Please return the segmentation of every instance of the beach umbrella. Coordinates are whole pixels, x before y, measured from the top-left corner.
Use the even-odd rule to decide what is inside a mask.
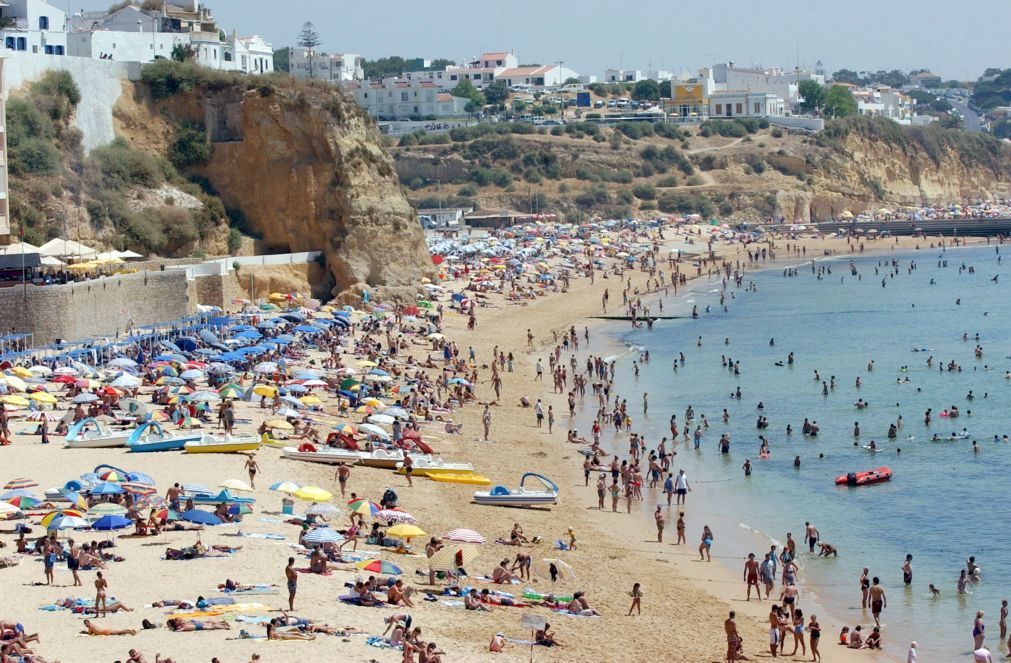
[[[357,433],[357,430],[355,426],[349,423],[339,423],[334,425],[334,430],[342,434],[349,435],[353,435]]]
[[[179,373],[177,369],[170,365],[166,365],[161,367],[158,371],[159,374],[164,377],[177,378],[179,377]]]
[[[0,397],[0,402],[17,407],[25,407],[29,406],[29,401],[21,396],[13,395],[4,395]]]
[[[250,505],[243,503],[233,503],[228,506],[228,513],[231,515],[247,515],[253,513],[253,509]]]
[[[10,491],[27,489],[28,488],[37,487],[40,485],[31,479],[22,477],[13,479],[4,484],[3,488]]]
[[[480,556],[480,552],[475,546],[467,545],[446,545],[435,553],[427,560],[429,568],[436,571],[453,571],[458,568],[467,566],[472,561]]]
[[[351,502],[349,506],[351,513],[356,514],[367,515],[374,518],[376,513],[382,510],[381,506],[373,502],[367,500],[359,499]]]
[[[247,492],[253,492],[253,488],[241,480],[237,479],[231,479],[220,482],[218,486],[226,489]]]
[[[325,502],[331,499],[334,496],[329,492],[321,488],[314,486],[304,486],[292,494],[297,498],[302,500],[316,502]]]
[[[102,516],[91,524],[92,529],[107,531],[121,529],[132,525],[132,521],[120,515],[110,515]]]
[[[374,397],[367,397],[361,401],[363,405],[380,409],[385,407],[384,403],[378,399]]]
[[[197,509],[193,509],[180,514],[180,519],[199,524],[213,526],[222,524],[221,519],[213,513]]]
[[[88,522],[79,516],[71,516],[68,515],[55,518],[48,523],[47,530],[81,529],[89,527]]]
[[[40,520],[40,526],[47,527],[55,519],[64,516],[72,516],[80,518],[84,517],[86,510],[71,509],[60,509],[49,512]]]
[[[76,382],[76,378],[72,376],[68,375],[60,375],[50,380],[55,384],[72,384]]]
[[[311,544],[338,543],[344,540],[344,537],[338,532],[328,527],[318,527],[308,532],[302,539],[304,543]]]
[[[297,397],[286,395],[282,396],[280,400],[285,403],[296,409],[303,407],[302,403]]]
[[[5,501],[12,505],[21,509],[29,509],[33,508],[41,503],[39,499],[33,496],[25,495],[20,495],[18,496],[14,496],[8,499],[5,498]]]
[[[153,486],[136,482],[125,482],[118,485],[125,491],[134,495],[144,496],[156,494],[157,490]]]
[[[272,484],[269,488],[270,490],[290,494],[297,492],[300,488],[299,484],[289,481],[283,481]]]
[[[114,379],[109,385],[116,388],[133,388],[141,386],[141,380],[134,376],[127,374],[123,374]]]
[[[294,427],[290,423],[283,419],[273,419],[265,422],[265,425],[269,428],[288,431],[293,431]]]
[[[391,562],[384,560],[374,559],[376,560],[365,560],[354,564],[358,569],[373,573],[388,575],[398,575],[402,574],[402,570],[397,566]]]
[[[89,518],[98,518],[109,515],[115,515],[122,516],[127,512],[126,508],[118,504],[113,503],[101,503],[94,506],[87,510],[85,516]]]
[[[558,577],[565,581],[571,580],[575,579],[575,573],[571,566],[566,562],[562,560],[553,558],[536,560],[531,567],[532,572],[542,577],[550,577],[550,565],[554,564],[558,572]]]
[[[137,362],[131,359],[124,357],[118,357],[111,360],[108,364],[108,366],[116,368],[135,368],[139,365]]]
[[[287,391],[291,393],[306,393],[310,390],[308,388],[300,384],[291,384],[286,387]]]
[[[374,424],[385,425],[391,425],[395,422],[395,418],[384,414],[374,414],[369,417],[369,422]]]
[[[283,408],[276,413],[277,416],[288,418],[289,417],[293,418],[297,418],[301,415],[297,411],[291,408]]]
[[[324,502],[314,504],[306,510],[306,515],[334,515],[340,513],[340,509],[332,504]]]
[[[240,398],[244,395],[244,391],[238,386],[233,384],[229,384],[219,389],[218,393],[221,398]]]
[[[88,491],[91,495],[107,495],[120,494],[126,491],[120,486],[109,482],[103,482],[89,488]]]
[[[377,366],[375,362],[368,360],[360,360],[355,363],[361,368],[373,368]]]
[[[319,405],[323,403],[320,398],[312,394],[299,398],[300,403],[307,406],[312,405]]]
[[[29,421],[55,421],[61,417],[59,417],[41,410],[33,410],[24,418]]]
[[[359,372],[359,370],[353,367],[343,367],[336,370],[337,375],[357,375]]]
[[[53,373],[58,376],[75,376],[79,373],[76,369],[68,366],[63,366],[65,367],[60,367],[54,370]]]
[[[387,530],[387,534],[392,537],[403,538],[407,539],[417,537],[426,536],[426,532],[420,528],[414,525],[404,523],[396,525]]]
[[[49,367],[40,365],[34,365],[36,366],[31,366],[28,370],[32,375],[40,377],[46,377],[50,376],[54,372]]]
[[[397,406],[391,406],[384,409],[382,413],[384,415],[400,419],[408,419],[410,415],[404,408]]]
[[[252,372],[259,374],[267,374],[274,373],[278,372],[278,365],[273,362],[262,362],[255,365]]]
[[[19,392],[26,392],[29,386],[19,377],[11,375],[4,375],[0,377],[2,381],[7,387]]]
[[[180,378],[189,381],[193,381],[198,380],[203,378],[205,374],[201,371],[196,369],[190,369],[185,371],[179,375]]]
[[[326,387],[327,383],[319,379],[314,378],[310,379],[306,379],[302,384],[302,385],[308,388],[315,388]]]
[[[222,397],[217,393],[210,391],[204,390],[195,392],[189,395],[188,400],[192,402],[214,402],[221,401]]]
[[[0,515],[5,515],[19,512],[19,508],[7,502],[0,501]]]
[[[92,393],[81,393],[74,397],[71,402],[79,404],[94,402],[100,399],[96,394]]]
[[[460,528],[452,530],[441,537],[444,540],[472,544],[484,544],[486,541],[484,537],[474,530]]]
[[[29,397],[30,399],[38,403],[49,404],[54,404],[57,402],[57,398],[48,392],[42,391],[33,392]]]
[[[465,386],[471,386],[470,382],[462,378],[452,378],[447,381],[449,385],[450,384],[459,384]]]
[[[258,384],[253,389],[254,394],[270,398],[274,397],[277,393],[277,389],[272,386],[263,384]]]
[[[103,481],[112,482],[121,482],[129,480],[129,477],[121,471],[110,469],[97,474],[97,477]]]
[[[178,386],[185,385],[185,381],[180,378],[173,376],[163,376],[156,381],[156,385],[162,386],[166,385],[173,386]]]
[[[365,376],[364,379],[367,381],[375,383],[387,383],[392,381],[391,376],[377,375],[370,374]]]
[[[385,440],[390,439],[390,434],[375,425],[365,423],[367,424],[359,424],[358,428],[361,432],[371,436],[375,436]]]
[[[414,524],[417,520],[414,516],[407,512],[391,509],[382,509],[374,514],[374,518],[377,520],[389,521],[387,522]]]

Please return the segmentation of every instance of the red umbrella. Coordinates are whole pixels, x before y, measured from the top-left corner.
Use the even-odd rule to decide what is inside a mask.
[[[59,375],[51,381],[55,383],[68,384],[72,384],[76,382],[76,380],[73,376],[67,375]]]

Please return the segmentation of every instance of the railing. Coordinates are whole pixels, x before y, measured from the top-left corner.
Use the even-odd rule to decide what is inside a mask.
[[[226,276],[236,263],[240,266],[265,266],[291,264],[304,264],[314,260],[322,253],[318,251],[309,251],[305,252],[252,256],[228,257],[215,259],[193,265],[184,265],[168,266],[167,269],[180,270],[185,270],[187,281],[198,277],[215,276]]]

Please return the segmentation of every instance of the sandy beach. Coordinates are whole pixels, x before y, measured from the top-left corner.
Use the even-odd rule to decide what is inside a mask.
[[[527,660],[531,649],[517,643],[501,654],[488,654],[488,642],[497,631],[520,641],[532,636],[519,622],[528,613],[546,617],[562,647],[535,647],[534,661],[626,660],[720,661],[727,649],[722,622],[733,609],[748,658],[768,658],[768,602],[745,601],[742,577],[721,563],[698,562],[698,536],[703,523],[692,521],[691,500],[686,509],[688,546],[674,546],[673,518],[669,518],[664,544],[656,544],[654,523],[634,507],[631,515],[597,510],[594,486],[583,487],[582,458],[565,440],[568,418],[566,396],[533,379],[535,361],[554,346],[553,332],[587,326],[593,343],[603,290],[609,287],[613,309],[620,309],[620,280],[597,276],[594,285],[584,278],[573,279],[567,293],[546,295],[519,306],[493,294],[477,312],[477,327],[469,332],[467,316],[447,310],[443,330],[465,357],[472,346],[478,367],[477,402],[495,401],[488,368],[494,348],[516,355],[515,372],[502,372],[501,398],[489,408],[492,416],[490,441],[481,441],[482,407],[475,403],[452,412],[453,421],[464,425],[461,435],[447,435],[440,422],[421,423],[423,437],[447,460],[470,462],[494,483],[515,487],[522,473],[532,470],[549,476],[560,488],[558,505],[548,509],[510,509],[476,505],[470,500],[475,487],[414,478],[413,487],[391,471],[355,466],[347,490],[376,501],[389,486],[428,535],[439,536],[456,527],[477,530],[488,540],[467,567],[471,576],[490,574],[500,560],[515,558],[518,548],[492,543],[519,522],[527,536],[541,536],[542,543],[521,548],[535,559],[560,558],[573,567],[576,579],[554,583],[542,576],[504,589],[519,594],[528,585],[544,593],[570,594],[580,589],[601,617],[575,617],[541,608],[498,607],[487,613],[421,600],[428,586],[424,538],[412,541],[413,554],[394,554],[360,541],[357,550],[401,566],[405,582],[416,587],[413,623],[444,652],[446,661]],[[14,620],[42,638],[33,648],[48,661],[123,661],[132,647],[154,662],[156,653],[179,662],[220,660],[226,662],[306,660],[325,656],[347,661],[400,661],[402,653],[366,645],[366,635],[381,635],[386,617],[404,609],[350,606],[336,600],[363,571],[335,570],[329,575],[300,574],[294,615],[363,633],[342,636],[319,635],[314,642],[239,639],[240,628],[262,637],[262,623],[230,621],[231,630],[179,634],[164,628],[140,631],[136,636],[85,636],[82,615],[39,609],[67,597],[94,598],[94,571],[80,572],[84,587],[74,587],[65,564],[57,564],[56,586],[43,586],[43,564],[37,556],[25,556],[19,566],[0,570],[0,593],[6,597],[0,620]],[[240,523],[207,528],[199,534],[202,543],[243,547],[231,556],[180,561],[163,560],[166,548],[193,545],[198,535],[192,532],[171,532],[136,539],[103,532],[73,532],[77,542],[113,538],[124,561],[110,563],[104,572],[111,595],[133,609],[98,620],[106,628],[140,628],[141,619],[164,624],[170,609],[147,607],[156,600],[222,597],[216,586],[228,579],[241,583],[276,585],[276,591],[236,600],[256,604],[238,612],[255,617],[275,617],[286,603],[284,566],[292,554],[305,567],[305,557],[294,550],[300,528],[283,522],[280,494],[267,487],[283,479],[334,491],[333,504],[343,504],[332,467],[285,460],[277,448],[263,447],[257,453],[256,506]],[[15,419],[13,443],[1,449],[0,483],[15,477],[30,477],[45,490],[104,464],[152,475],[161,494],[175,482],[216,486],[225,479],[247,479],[243,454],[128,453],[122,449],[65,449],[59,436],[43,447],[36,436],[16,433],[35,426]],[[778,258],[748,268],[777,267],[832,252],[847,253],[846,239],[776,240]],[[821,655],[824,661],[882,660],[879,653],[846,650],[835,645],[841,625],[831,606],[823,606]],[[238,402],[236,430],[252,432],[270,413],[255,403]],[[536,426],[533,409],[518,406],[522,396],[552,405],[556,416],[553,434]],[[867,251],[891,251],[929,245],[930,240],[902,238],[869,241]],[[631,587],[642,584],[642,615],[628,617]],[[579,549],[559,552],[552,544],[574,529]],[[0,522],[5,555],[14,549],[13,522]],[[719,245],[719,255],[733,261],[742,257],[740,245]],[[318,419],[325,424],[339,421],[331,398]],[[422,360],[429,351],[439,364],[440,353],[412,343],[407,351]],[[629,269],[633,287],[645,287],[647,273]],[[806,247],[806,255],[786,255],[785,243]],[[747,550],[721,550],[719,554],[744,560]],[[576,409],[596,407],[589,393]],[[527,348],[527,328],[534,336],[534,350]],[[336,525],[347,526],[347,517],[335,516]],[[466,283],[446,281],[449,290]],[[475,587],[503,588],[475,582]]]

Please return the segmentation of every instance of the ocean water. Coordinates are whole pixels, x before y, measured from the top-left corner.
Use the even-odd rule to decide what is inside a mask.
[[[685,313],[698,304],[701,318],[664,321],[647,330],[616,323],[604,331],[630,349],[618,357],[615,392],[627,399],[635,430],[646,433],[650,450],[669,432],[669,416],[675,412],[682,428],[687,405],[709,419],[700,450],[680,441],[672,469],[684,468],[693,484],[687,535],[694,546],[705,520],[717,530],[713,552],[737,571],[749,550],[760,556],[790,531],[798,542],[801,588],[833,616],[850,625],[873,623],[861,609],[858,579],[863,566],[880,578],[889,598],[883,617],[886,650],[898,655],[915,639],[925,660],[961,660],[972,651],[971,629],[976,610],[986,611],[987,645],[997,653],[1000,600],[1011,597],[1011,533],[1006,485],[1011,467],[1011,444],[993,441],[994,435],[1011,434],[1011,313],[1011,277],[994,247],[867,256],[854,261],[859,277],[851,276],[849,258],[818,261],[833,272],[817,279],[809,263],[799,266],[797,277],[784,277],[782,266],[748,273],[742,289],[727,285],[727,313],[719,305],[719,280],[702,281],[664,300],[665,312]],[[894,470],[892,482],[856,488],[834,486],[835,476],[881,466]],[[838,559],[813,559],[803,541],[805,520],[816,524],[824,540],[840,548]],[[970,554],[983,569],[982,581],[958,597],[954,583]],[[913,554],[913,585],[904,587],[900,567],[907,553]],[[615,437],[610,428],[603,437],[618,453],[627,454],[627,436]],[[971,439],[931,443],[932,434],[948,435],[965,427]],[[768,460],[758,459],[759,434],[767,435],[773,452]],[[821,427],[817,438],[800,434],[805,416]],[[718,454],[717,442],[724,431],[732,436],[731,454]],[[652,355],[636,378],[632,367],[644,348]],[[824,396],[815,371],[825,380],[835,375],[837,387]],[[741,363],[737,377],[720,364],[724,354]],[[895,440],[887,440],[887,429],[901,415],[904,423]],[[937,415],[955,404],[963,414],[955,420]],[[643,501],[644,513],[663,501],[658,494]],[[686,363],[675,373],[670,366],[681,351]],[[771,422],[764,432],[755,427],[759,413]],[[649,392],[649,414],[642,416],[642,392]],[[754,473],[746,479],[741,468],[749,457]],[[941,589],[941,598],[930,598],[928,582]],[[583,417],[595,410],[595,402],[587,397]],[[872,440],[883,450],[875,453],[862,448]],[[934,420],[926,427],[923,414],[932,407]],[[952,360],[962,371],[938,370]],[[871,404],[862,411],[853,405],[860,397]],[[776,366],[794,352],[794,365]],[[984,356],[974,355],[977,332]],[[861,434],[855,447],[854,422],[859,421]],[[723,407],[731,414],[729,424],[722,423]],[[898,260],[897,275],[886,263]],[[729,397],[740,386],[742,399]],[[838,633],[825,634],[830,645]]]

